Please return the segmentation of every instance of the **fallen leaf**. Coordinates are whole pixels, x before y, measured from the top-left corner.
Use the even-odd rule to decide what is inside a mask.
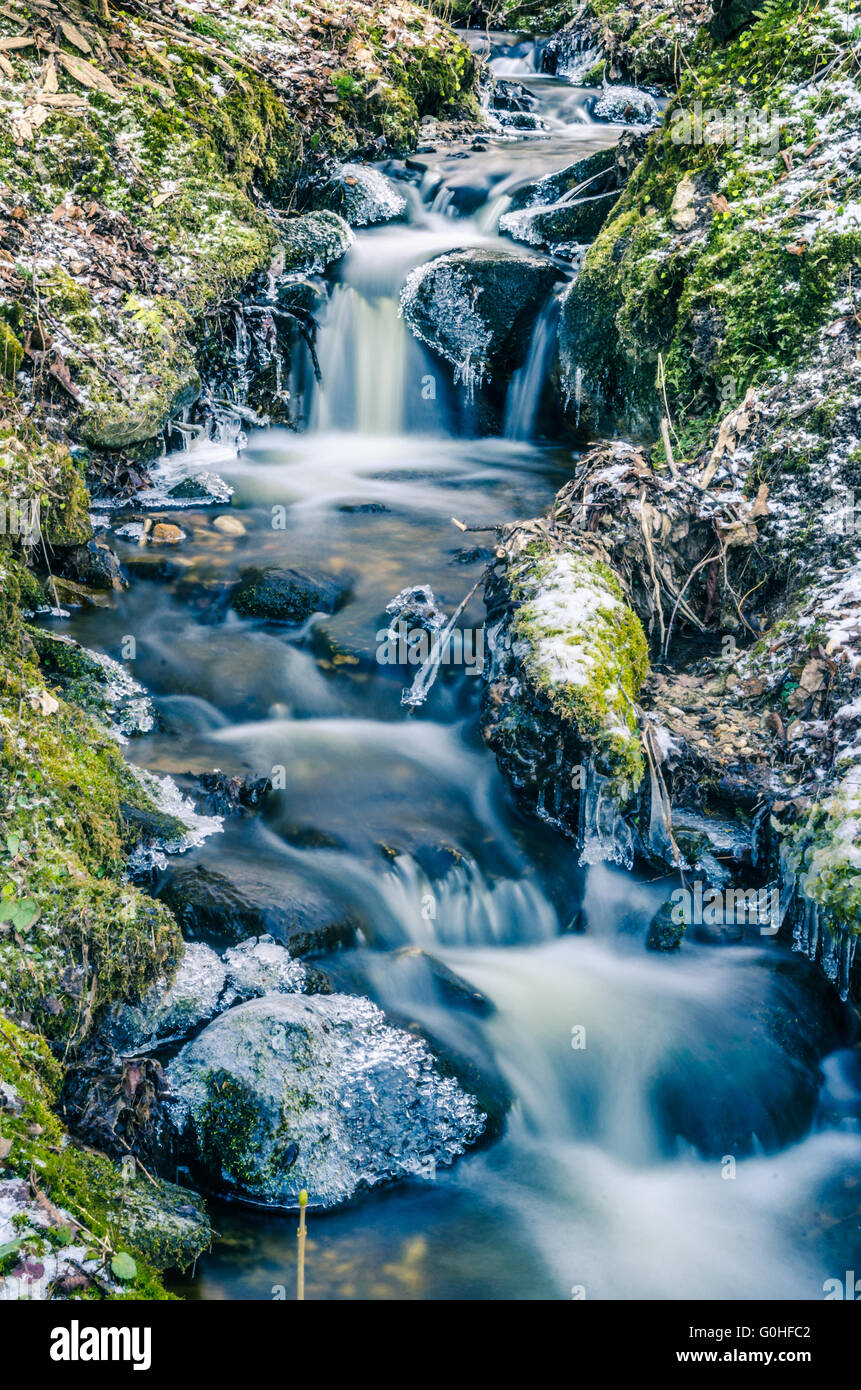
[[[58,83],[55,60],[53,55],[50,55],[46,61],[43,71],[41,84],[41,88],[44,93],[51,94],[55,94],[58,89]]]
[[[807,249],[807,244],[802,241],[801,242],[793,243],[786,247],[788,253],[799,256],[804,255]]]
[[[82,53],[87,54],[92,53],[92,47],[84,35],[71,23],[63,19],[59,19],[59,26],[64,36],[71,44],[79,49]]]
[[[728,213],[731,208],[727,199],[723,194],[719,195],[711,195],[710,199],[710,203],[714,210],[724,214]]]
[[[39,711],[45,716],[49,716],[55,713],[59,710],[59,702],[48,692],[44,690],[37,694],[33,694],[29,696],[29,701],[31,708],[35,711]]]
[[[115,100],[122,100],[121,94],[109,76],[83,58],[63,52],[57,55],[71,77],[86,87],[103,93]]]

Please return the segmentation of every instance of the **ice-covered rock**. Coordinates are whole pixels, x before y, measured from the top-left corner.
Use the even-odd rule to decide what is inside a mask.
[[[353,227],[361,227],[389,221],[402,216],[406,210],[407,200],[393,180],[371,165],[348,163],[338,167],[331,175],[310,191],[311,206],[325,209],[337,214]]]
[[[609,193],[546,205],[538,205],[507,212],[500,217],[499,231],[527,244],[552,249],[581,246],[595,237],[619,196],[618,190]]]
[[[332,1207],[381,1184],[412,1177],[432,1177],[438,1165],[448,1165],[482,1134],[485,1120],[475,1101],[451,1078],[441,1076],[424,1041],[389,1024],[380,1010],[368,999],[344,995],[315,996],[270,994],[225,1012],[181,1051],[168,1070],[177,1118],[192,1157],[214,1187],[254,1202],[288,1208],[296,1206],[300,1189],[307,1188],[312,1205]]]
[[[281,231],[281,239],[284,250],[284,270],[289,271],[319,272],[343,256],[353,243],[353,234],[347,222],[335,212],[320,211],[307,213],[284,222]]]
[[[489,376],[507,377],[525,358],[534,323],[558,276],[552,266],[537,258],[480,248],[449,252],[412,271],[401,294],[401,313],[412,333],[453,365],[455,382],[463,382],[469,395]]]
[[[122,1003],[115,1006],[106,1027],[107,1036],[120,1053],[148,1051],[159,1045],[185,1037],[194,1027],[213,1017],[222,1005],[227,975],[226,966],[211,947],[199,943],[187,944],[175,977],[170,983],[160,982],[137,1004]]]
[[[654,126],[661,120],[660,109],[652,94],[635,87],[622,85],[605,84],[601,94],[592,104],[591,113],[595,120],[632,125]]]
[[[227,985],[238,996],[244,999],[273,992],[302,992],[308,974],[301,962],[293,958],[285,948],[267,934],[256,939],[249,940],[227,950],[224,955]]]
[[[250,939],[226,951],[223,958],[211,947],[202,943],[188,943],[173,981],[160,981],[137,1004],[123,1003],[115,1005],[105,1027],[105,1039],[122,1054],[145,1052],[183,1038],[227,1008],[239,1002],[270,993],[303,991],[307,976],[306,968],[270,936]]]

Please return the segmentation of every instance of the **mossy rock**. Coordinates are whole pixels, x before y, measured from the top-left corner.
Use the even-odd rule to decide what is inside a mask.
[[[617,799],[623,805],[642,782],[644,766],[635,702],[649,668],[648,645],[639,619],[626,602],[619,581],[607,565],[580,551],[553,551],[547,543],[531,542],[511,564],[508,584],[514,608],[511,623],[512,645],[528,683],[547,700],[552,711],[595,759],[600,772],[609,777]]]

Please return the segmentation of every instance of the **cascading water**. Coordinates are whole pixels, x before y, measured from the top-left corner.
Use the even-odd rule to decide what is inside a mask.
[[[861,1265],[848,1176],[861,1158],[857,1073],[843,1067],[835,1078],[840,1110],[818,1107],[821,1056],[845,1046],[821,973],[768,938],[717,948],[690,937],[674,958],[645,953],[646,927],[675,880],[645,883],[607,862],[631,863],[631,848],[602,778],[592,770],[583,800],[584,861],[552,824],[523,820],[475,731],[482,681],[460,665],[442,663],[417,712],[400,703],[417,670],[380,661],[392,595],[423,584],[451,616],[492,561],[492,530],[462,534],[452,516],[491,525],[541,513],[570,472],[570,449],[533,441],[553,345],[553,305],[538,322],[530,353],[508,389],[504,438],[478,438],[450,368],[431,358],[398,318],[398,296],[410,270],[447,249],[498,242],[493,213],[517,182],[558,170],[619,134],[587,122],[584,93],[559,79],[536,76],[535,48],[495,54],[532,86],[546,133],[484,141],[486,149],[427,154],[420,192],[410,190],[407,222],[362,231],[338,270],[317,343],[322,384],[310,388],[308,431],[252,432],[239,457],[222,446],[216,464],[231,486],[241,535],[220,532],[205,509],[186,511],[189,535],[171,572],[157,554],[113,536],[136,581],[109,608],[78,613],[66,626],[83,643],[117,655],[126,633],[137,635],[135,675],[157,699],[162,723],[132,746],[135,762],[176,779],[217,766],[227,774],[272,776],[275,785],[259,815],[230,817],[184,861],[298,916],[348,925],[352,944],[313,961],[333,988],[367,994],[400,1023],[416,1026],[481,1084],[482,1104],[496,1114],[496,1140],[430,1179],[317,1221],[307,1271],[309,1297],[358,1298],[591,1297],[822,1298],[822,1280]],[[189,1296],[268,1298],[293,1257],[295,1221],[235,1207],[215,1208],[216,1246],[180,1288]],[[227,613],[224,597],[244,568],[272,565],[326,575],[340,599],[291,630]],[[215,445],[191,441],[181,469],[212,469]],[[479,585],[457,622],[478,631],[484,618]],[[805,1216],[822,1203],[829,1217],[811,1241]],[[804,1057],[786,1046],[802,1018],[806,1029]],[[180,464],[166,459],[162,483]]]

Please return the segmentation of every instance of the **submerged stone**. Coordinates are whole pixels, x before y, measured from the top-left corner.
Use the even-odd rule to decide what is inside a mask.
[[[315,612],[334,613],[344,600],[347,591],[337,582],[327,577],[315,577],[294,569],[284,568],[269,568],[264,570],[250,569],[243,571],[232,602],[234,611],[244,617],[262,618],[278,622],[301,623]]]
[[[214,1187],[256,1203],[292,1208],[305,1187],[312,1205],[333,1207],[379,1185],[405,1179],[432,1176],[438,1166],[449,1165],[480,1137],[485,1121],[476,1103],[452,1078],[442,1078],[424,1041],[388,1024],[383,1014],[370,1000],[341,995],[315,996],[268,995],[228,1011],[181,1051],[167,1072],[177,1102],[177,1119],[194,1159]]]
[[[668,899],[656,912],[650,923],[646,940],[647,950],[662,952],[673,952],[680,949],[686,928],[684,917],[672,899]]]

